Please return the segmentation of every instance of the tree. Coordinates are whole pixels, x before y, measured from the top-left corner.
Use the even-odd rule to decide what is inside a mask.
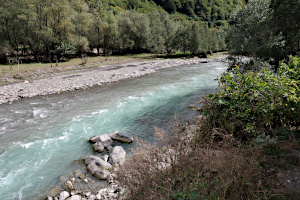
[[[299,0],[280,0],[282,1],[274,0],[249,0],[248,4],[244,8],[237,12],[232,17],[231,24],[232,24],[227,35],[228,46],[231,52],[235,54],[245,54],[256,57],[275,60],[278,64],[280,60],[289,54],[299,51],[300,38],[299,40],[300,32],[299,20],[300,14],[299,15],[300,4]]]
[[[299,25],[300,14],[299,9],[300,11],[300,1],[298,0],[272,0],[271,2],[271,6],[270,6],[273,11],[272,18],[271,17],[272,26],[274,27],[276,34],[281,35],[282,35],[283,39],[282,42],[284,42],[284,54],[286,55],[292,53],[294,53],[300,50],[300,23]]]
[[[97,53],[99,56],[100,52],[100,49],[103,43],[103,32],[101,31],[101,27],[104,22],[105,15],[108,8],[108,1],[98,0],[89,0],[91,1],[87,1],[87,2],[89,6],[89,10],[92,15],[92,19],[90,25],[88,33],[88,39],[90,42],[92,48],[97,48]]]
[[[190,41],[189,48],[192,53],[192,54],[196,54],[199,53],[201,44],[200,32],[199,28],[200,29],[199,25],[195,22],[194,22],[191,27],[190,33],[191,32],[190,36],[190,40],[188,41]]]
[[[247,54],[251,56],[264,57],[269,57],[273,56],[274,52],[275,46],[280,39],[280,36],[274,35],[270,29],[270,19],[271,11],[269,8],[269,0],[251,0],[244,8],[233,15],[232,17],[231,24],[234,26],[231,26],[227,35],[228,37],[228,46],[232,53],[237,54]],[[279,42],[278,44],[280,48],[281,47]]]

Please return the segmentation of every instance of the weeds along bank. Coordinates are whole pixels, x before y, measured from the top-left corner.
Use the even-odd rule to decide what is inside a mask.
[[[258,67],[254,70],[250,71],[248,67],[257,65],[253,62],[236,64],[230,71],[221,77],[219,90],[214,94],[207,95],[202,102],[200,111],[203,116],[196,119],[189,124],[180,127],[176,119],[171,130],[172,134],[168,134],[164,130],[156,129],[156,142],[152,144],[144,141],[140,141],[131,158],[121,169],[119,175],[119,182],[128,189],[125,198],[130,199],[297,199],[299,192],[297,186],[300,182],[299,166],[300,162],[299,145],[299,126],[300,106],[299,77],[300,57],[290,57],[287,64],[281,63],[277,73],[273,72],[269,67]]]

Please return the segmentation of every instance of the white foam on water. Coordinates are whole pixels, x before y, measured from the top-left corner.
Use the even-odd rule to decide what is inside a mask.
[[[0,186],[2,187],[4,184],[4,186],[12,185],[16,184],[16,183],[19,179],[20,175],[25,174],[23,173],[27,171],[27,167],[23,165],[19,167],[19,168],[11,170],[6,176],[2,178],[2,182]],[[3,187],[5,188],[7,187]]]
[[[32,113],[33,113],[33,117],[37,118],[36,117],[44,118],[48,116],[48,113],[49,111],[45,109],[41,108],[35,108],[34,106]]]
[[[43,142],[43,144],[42,149],[46,148],[46,146],[50,143],[56,139],[50,138],[49,139],[45,139]]]
[[[126,103],[124,102],[119,102],[118,106],[117,104],[117,108],[123,107],[122,106]]]
[[[27,149],[34,144],[34,142],[30,142],[25,144],[20,143],[20,146],[24,148],[24,146],[26,150]]]
[[[18,110],[13,112],[16,114],[23,114],[27,112],[25,111],[20,111]],[[13,110],[12,109],[12,111],[13,111]]]
[[[129,96],[128,99],[132,100],[133,99],[138,99],[140,97],[133,96]]]
[[[31,105],[37,105],[41,103],[38,102],[30,102]]]
[[[81,115],[79,116],[73,117],[72,120],[74,122],[79,122],[83,120],[83,119],[87,117],[86,115]]]
[[[55,143],[59,140],[66,140],[69,136],[70,134],[67,132],[63,132],[63,135],[55,138],[51,138],[45,139],[43,141],[42,149],[44,149],[50,145],[54,144]]]
[[[34,168],[35,170],[39,169],[43,166],[50,160],[51,156],[49,155],[46,159],[42,159],[35,162],[34,164]],[[45,158],[44,156],[43,158]]]
[[[27,184],[20,189],[18,193],[19,200],[22,200],[23,199],[23,195],[22,192],[25,188],[30,187],[33,185],[30,183],[28,184]]]
[[[93,115],[101,114],[109,111],[106,109],[105,109],[98,111],[90,113]]]

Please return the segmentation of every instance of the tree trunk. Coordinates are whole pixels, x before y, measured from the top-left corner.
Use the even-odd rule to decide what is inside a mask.
[[[32,51],[36,62],[38,63],[39,61],[37,53],[32,46],[33,45],[29,42],[31,41],[28,41],[29,46],[31,50]]]

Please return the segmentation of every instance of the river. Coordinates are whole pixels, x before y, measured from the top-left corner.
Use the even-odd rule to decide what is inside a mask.
[[[21,199],[31,199],[42,196],[47,189],[58,184],[58,177],[74,170],[73,161],[81,159],[93,153],[92,147],[87,141],[91,136],[113,132],[117,130],[127,132],[142,139],[153,140],[153,126],[168,129],[176,112],[182,120],[190,119],[197,114],[186,107],[199,99],[207,92],[213,92],[218,84],[215,79],[225,71],[225,65],[219,62],[213,62],[194,65],[189,65],[170,68],[140,78],[125,80],[102,87],[97,87],[86,90],[76,91],[58,95],[30,98],[17,101],[10,105],[0,105],[0,196],[2,200]]]

